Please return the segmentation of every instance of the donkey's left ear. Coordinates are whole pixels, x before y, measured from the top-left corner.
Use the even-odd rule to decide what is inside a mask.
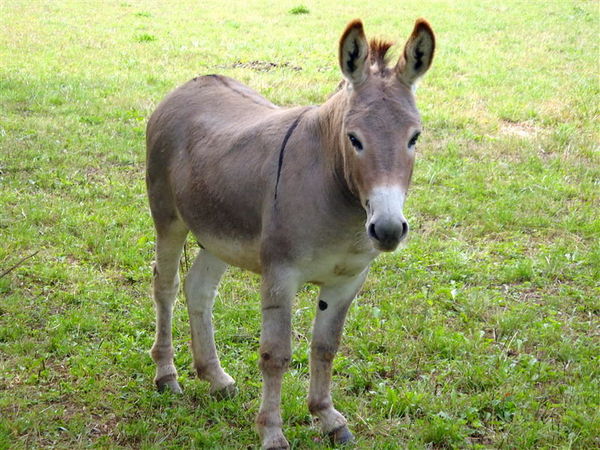
[[[369,68],[367,63],[369,51],[369,46],[364,31],[362,22],[358,18],[349,23],[341,37],[339,47],[339,59],[340,67],[344,75],[353,85],[357,85],[365,81],[368,75]]]
[[[426,73],[431,64],[434,55],[435,47],[435,37],[432,28],[426,20],[422,19],[418,19],[415,23],[413,31],[411,35],[406,42],[403,55],[399,60],[395,69],[400,79],[411,88],[419,78]]]

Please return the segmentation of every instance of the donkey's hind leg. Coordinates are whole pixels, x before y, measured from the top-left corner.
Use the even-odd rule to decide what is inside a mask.
[[[221,278],[227,267],[226,264],[206,250],[201,249],[185,280],[184,289],[186,296],[192,335],[192,348],[195,368],[199,377],[211,383],[210,392],[217,396],[230,396],[235,393],[235,381],[222,368],[216,350],[212,322],[212,313],[214,301],[217,294],[217,288]]]
[[[156,335],[154,344],[151,350],[151,355],[157,366],[156,371],[155,382],[159,392],[168,389],[176,393],[182,392],[177,380],[177,372],[173,362],[174,350],[172,344],[172,312],[179,286],[179,278],[178,271],[181,254],[188,230],[184,223],[178,219],[174,219],[168,225],[157,227],[156,262],[154,269],[154,278],[153,289],[156,312]]]

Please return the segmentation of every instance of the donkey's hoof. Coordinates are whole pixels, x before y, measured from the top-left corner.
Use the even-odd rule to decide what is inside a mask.
[[[227,399],[235,397],[237,393],[237,387],[235,383],[232,383],[227,385],[219,387],[210,390],[210,394],[215,398],[219,400]]]
[[[343,426],[334,430],[328,433],[331,439],[334,444],[346,444],[350,443],[354,441],[354,437],[346,425]]]
[[[289,450],[290,447],[289,444],[283,435],[274,438],[268,439],[263,442],[262,449],[267,450]]]
[[[175,375],[168,375],[162,377],[159,379],[155,380],[155,382],[158,392],[170,392],[176,394],[182,394],[182,390],[177,380]]]

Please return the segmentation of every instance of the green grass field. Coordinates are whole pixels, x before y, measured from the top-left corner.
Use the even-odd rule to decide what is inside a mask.
[[[338,84],[337,41],[348,20],[362,17],[368,36],[387,36],[403,44],[416,17],[427,17],[437,34],[438,48],[433,66],[416,93],[424,122],[411,193],[405,211],[413,231],[406,248],[379,258],[350,312],[342,347],[334,365],[334,399],[357,437],[356,448],[598,448],[600,444],[600,198],[599,53],[600,13],[597,1],[404,1],[336,2],[196,1],[166,2],[123,0],[97,2],[4,0],[0,6],[0,275],[0,313],[0,448],[162,447],[253,448],[259,443],[253,427],[261,387],[257,356],[260,323],[258,277],[232,268],[224,279],[215,310],[216,336],[223,364],[240,386],[237,398],[216,402],[192,372],[187,313],[180,299],[175,312],[174,337],[184,396],[157,394],[153,387],[154,366],[148,353],[153,340],[154,312],[150,291],[154,238],[144,188],[144,136],[146,119],[167,92],[198,74],[221,73],[241,80],[281,105],[321,104]],[[306,408],[310,330],[317,290],[309,285],[300,292],[294,317],[294,356],[284,384],[284,430],[294,449],[326,447]],[[181,271],[191,263],[195,247],[191,238]]]

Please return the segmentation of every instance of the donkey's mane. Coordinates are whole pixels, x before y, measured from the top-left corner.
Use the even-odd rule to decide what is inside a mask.
[[[374,66],[375,72],[383,77],[390,72],[387,66],[389,62],[389,58],[388,51],[395,43],[392,41],[376,38],[371,39],[369,44],[370,48],[369,53],[369,57],[371,65]],[[347,81],[348,80],[344,79],[339,82],[331,96],[336,93],[346,85]]]
[[[387,67],[389,60],[387,53],[390,48],[394,45],[394,42],[388,40],[380,39],[371,39],[370,44],[370,58],[371,64],[376,66],[379,71],[383,73]]]

